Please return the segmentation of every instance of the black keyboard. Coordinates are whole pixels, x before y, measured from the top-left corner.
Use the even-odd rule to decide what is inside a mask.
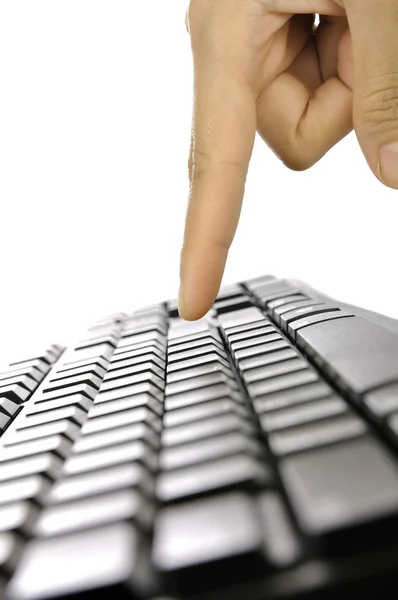
[[[344,593],[345,597],[380,598],[398,581],[398,321],[329,299],[303,283],[266,276],[223,288],[209,314],[197,323],[180,320],[175,301],[165,302],[128,314],[115,314],[93,324],[70,349],[55,345],[35,356],[23,356],[0,373],[0,597],[12,600],[40,600],[50,598],[104,598],[224,600],[333,599]]]

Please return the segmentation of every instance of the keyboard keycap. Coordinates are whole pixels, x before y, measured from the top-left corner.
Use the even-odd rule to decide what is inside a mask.
[[[145,373],[150,373],[153,375],[155,375],[163,380],[164,378],[165,368],[160,368],[153,363],[147,362],[139,365],[131,366],[125,368],[121,368],[117,370],[108,371],[108,372],[104,378],[104,383],[107,382]]]
[[[79,432],[79,429],[77,425],[65,419],[62,419],[41,425],[15,430],[12,435],[8,436],[4,439],[4,445],[7,446],[18,444],[34,440],[42,440],[50,436],[60,434],[69,440],[73,441],[77,436]]]
[[[373,532],[377,527],[377,521],[388,519],[395,523],[398,515],[398,470],[396,462],[376,440],[368,435],[352,441],[287,458],[281,462],[281,472],[284,484],[300,525],[307,535],[339,538],[342,545],[357,535],[363,540],[366,526],[370,527]],[[349,537],[345,536],[345,531],[351,530]],[[356,530],[359,525],[363,526]]]
[[[0,393],[1,397],[7,398],[19,404],[23,402],[28,399],[31,394],[31,392],[24,387],[18,384],[14,383],[13,384],[5,385],[0,388]]]
[[[317,422],[294,427],[270,434],[268,440],[271,449],[275,455],[280,456],[334,443],[364,435],[367,431],[367,427],[364,421],[352,414],[347,414]]]
[[[275,377],[297,372],[308,368],[308,364],[306,360],[296,357],[289,360],[254,368],[244,372],[243,377],[246,383],[261,382]]]
[[[269,352],[255,356],[244,359],[238,361],[239,370],[244,372],[248,370],[273,364],[292,359],[299,355],[296,350],[287,346],[285,343],[280,349],[274,352]]]
[[[220,399],[167,412],[164,415],[163,424],[165,428],[185,424],[215,416],[222,415],[227,415],[228,413],[232,413],[246,417],[248,416],[248,410],[244,405],[228,398],[226,399]]]
[[[267,567],[263,551],[263,539],[255,504],[252,498],[244,492],[227,493],[211,498],[201,499],[176,506],[172,506],[161,509],[155,524],[153,559],[156,568],[165,574],[170,573],[177,577],[179,591],[183,593],[196,592],[201,586],[210,587],[216,577],[226,576],[229,583],[233,582],[235,574],[250,576],[255,572],[265,571]],[[208,567],[215,563],[221,565],[218,571],[208,571]]]
[[[61,457],[65,457],[69,450],[72,443],[60,435],[54,435],[45,438],[16,444],[1,449],[0,456],[0,463],[11,461],[15,459],[22,458],[48,452],[51,452]]]
[[[261,518],[260,522],[264,536],[264,545],[265,553],[269,563],[278,569],[290,567],[295,564],[302,555],[303,551],[299,537],[293,526],[285,506],[280,495],[272,491],[267,491],[259,495],[258,502]]]
[[[348,409],[346,402],[337,396],[333,396],[326,399],[308,402],[303,405],[283,409],[264,414],[261,418],[261,424],[264,431],[268,433],[279,430],[300,425],[305,423],[318,421],[330,417],[346,413]]]
[[[271,483],[272,477],[270,469],[255,458],[243,455],[215,460],[211,462],[167,472],[163,472],[158,476],[157,485],[157,496],[161,502],[173,502],[213,492],[236,488],[251,490],[259,488]]]
[[[89,400],[93,400],[98,392],[98,390],[94,388],[90,385],[84,384],[78,384],[74,385],[60,389],[56,389],[51,391],[43,391],[39,398],[35,398],[35,404],[43,403],[50,400],[54,400],[68,396],[75,395],[82,395],[86,396]]]
[[[117,400],[121,398],[128,397],[140,394],[150,394],[161,403],[163,400],[163,391],[148,381],[144,381],[144,382],[136,384],[105,391],[100,390],[99,394],[95,398],[94,404],[99,404],[103,402],[107,402],[113,400]]]
[[[155,470],[157,460],[151,450],[141,441],[133,441],[106,448],[73,455],[68,459],[64,465],[63,471],[64,475],[77,474],[92,471],[110,466],[137,461],[141,462],[151,470]]]
[[[4,387],[8,387],[12,385],[16,384],[20,385],[25,388],[31,392],[37,387],[37,382],[26,376],[22,376],[18,375],[19,376],[9,377],[10,378],[0,380],[0,395]]]
[[[165,471],[188,466],[220,458],[241,454],[250,454],[255,455],[260,453],[260,447],[258,442],[239,432],[234,432],[210,438],[187,443],[180,446],[165,448],[160,455],[160,466]]]
[[[16,426],[17,430],[34,427],[62,420],[67,420],[79,426],[84,422],[87,417],[86,411],[75,405],[68,405],[58,409],[26,415],[24,419],[16,421]]]
[[[2,533],[0,536],[0,594],[3,590],[2,574],[6,576],[12,573],[14,570],[20,555],[22,548],[21,540],[15,534],[7,533]]]
[[[161,425],[161,420],[155,413],[145,408],[136,408],[100,417],[90,418],[83,426],[81,430],[83,435],[107,430],[134,423],[145,422],[155,431],[160,431]]]
[[[358,394],[362,394],[376,387],[398,380],[398,336],[392,332],[360,317],[349,317],[325,322],[303,328],[297,334],[297,343],[333,376],[338,378],[343,385],[348,387]]]
[[[170,396],[166,396],[165,403],[165,407],[167,411],[181,408],[213,400],[220,398],[229,396],[233,397],[234,391],[229,385],[224,383],[220,384],[216,384],[208,387],[196,389],[182,393],[177,393]]]
[[[60,390],[60,392],[64,392],[66,387],[69,392],[69,388],[73,389],[74,386],[85,384],[92,387],[96,390],[98,390],[103,379],[92,373],[87,373],[66,378],[68,379],[62,379],[50,382],[43,390],[43,393],[46,394],[55,390]]]
[[[364,397],[364,401],[368,408],[376,415],[380,417],[383,417],[394,411],[398,410],[398,382],[373,391]]]
[[[330,387],[322,381],[315,381],[315,382],[298,386],[298,387],[262,395],[255,398],[253,403],[256,412],[260,414],[266,412],[278,410],[313,400],[319,400],[331,396],[333,393]]]
[[[34,523],[37,517],[38,509],[32,504],[26,501],[19,501],[11,504],[7,504],[0,506],[0,534],[9,531],[17,531],[25,535],[28,535],[32,533]]]
[[[73,449],[74,453],[79,453],[116,445],[120,443],[138,440],[142,440],[148,443],[153,449],[157,449],[159,445],[159,437],[149,426],[144,423],[136,423],[129,425],[123,426],[113,429],[97,433],[86,435],[82,435],[75,444]]]
[[[165,392],[168,397],[174,394],[186,392],[198,389],[216,384],[225,382],[226,384],[235,389],[237,388],[236,384],[232,377],[227,377],[222,371],[219,371],[208,374],[189,378],[166,384]]]
[[[154,491],[154,479],[148,473],[145,468],[137,463],[131,463],[112,467],[92,472],[63,478],[56,482],[47,498],[48,504],[55,504],[97,495],[98,494],[129,488],[138,488],[149,497],[153,495]]]
[[[44,498],[50,489],[50,483],[47,479],[40,475],[33,475],[0,483],[0,504],[7,504],[22,500],[33,499],[40,503]]]
[[[59,471],[61,466],[61,462],[60,459],[49,453],[40,455],[21,459],[0,464],[0,482],[18,478],[30,475],[43,474],[53,479]]]
[[[254,398],[258,396],[292,388],[302,385],[314,382],[319,380],[317,373],[309,368],[307,369],[301,370],[281,376],[248,384],[248,388],[249,392]]]
[[[0,434],[4,432],[10,423],[11,421],[11,416],[7,414],[0,412]]]
[[[9,589],[9,596],[14,600],[40,600],[93,590],[107,588],[110,597],[129,595],[145,596],[153,592],[153,576],[150,572],[144,557],[149,554],[145,540],[132,524],[119,523],[113,525],[58,537],[31,541],[24,552]]]
[[[253,431],[253,426],[250,421],[244,419],[235,412],[220,415],[216,417],[204,419],[203,420],[164,429],[162,433],[162,443],[164,447],[172,446],[226,433],[237,431],[239,432],[244,431],[250,433]]]
[[[240,350],[234,352],[234,357],[240,364],[240,360],[259,355],[263,355],[269,353],[273,353],[278,350],[285,349],[290,347],[286,340],[279,336],[278,340],[274,342],[270,341],[265,344],[254,346]]]
[[[44,412],[48,412],[65,407],[73,405],[87,412],[92,405],[92,400],[84,395],[78,394],[73,395],[68,395],[60,398],[56,398],[51,400],[38,402],[29,407],[26,414],[29,416],[37,415],[39,413]]]
[[[147,529],[152,522],[154,510],[148,501],[136,490],[129,490],[115,491],[104,495],[72,501],[66,503],[46,507],[39,517],[34,530],[37,536],[44,537],[63,534],[120,521],[132,521],[141,528]]]
[[[97,417],[122,411],[140,407],[147,407],[160,417],[163,413],[163,404],[148,394],[138,394],[132,396],[95,404],[89,409],[89,418]]]
[[[167,366],[167,374],[169,377],[169,374],[186,369],[190,369],[192,367],[196,367],[204,365],[209,363],[224,366],[224,368],[229,369],[230,366],[226,358],[222,358],[214,352],[210,353],[196,358],[187,359],[182,361],[177,361],[173,363],[169,363]]]

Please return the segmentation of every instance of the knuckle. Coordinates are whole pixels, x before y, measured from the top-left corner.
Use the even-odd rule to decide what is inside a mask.
[[[398,126],[398,73],[396,74],[386,74],[374,77],[370,81],[367,88],[363,102],[363,117],[366,125],[373,129],[382,131],[391,129],[391,125]]]

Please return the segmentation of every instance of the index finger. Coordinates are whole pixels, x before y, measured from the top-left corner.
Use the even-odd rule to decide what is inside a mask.
[[[194,63],[194,104],[190,164],[190,188],[180,269],[179,315],[183,318],[191,321],[202,317],[211,307],[218,293],[229,249],[238,224],[249,162],[253,150],[256,128],[255,94],[238,74],[235,65],[231,69],[227,59],[215,58],[208,52]]]

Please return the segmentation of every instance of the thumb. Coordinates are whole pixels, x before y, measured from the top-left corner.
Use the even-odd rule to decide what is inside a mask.
[[[359,143],[367,161],[374,174],[387,186],[398,190],[398,4],[396,0],[343,0],[351,32],[354,67],[354,81],[353,116],[354,126]]]

